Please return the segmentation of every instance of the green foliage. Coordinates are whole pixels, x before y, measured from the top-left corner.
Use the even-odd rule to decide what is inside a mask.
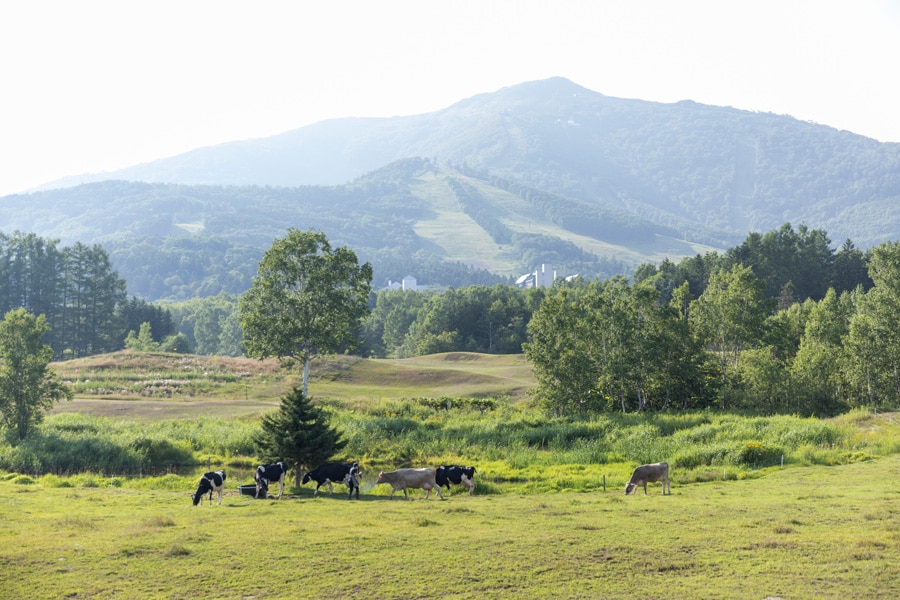
[[[203,464],[211,457],[230,463],[240,463],[242,457],[254,457],[256,450],[254,436],[259,430],[258,422],[224,421],[201,417],[149,423],[70,414],[58,414],[50,417],[17,446],[0,445],[0,469],[36,474],[51,473],[72,473],[85,471],[128,474]]]
[[[630,286],[621,276],[604,282],[578,283],[558,286],[551,290],[528,325],[531,340],[524,344],[525,355],[532,364],[538,385],[533,394],[543,406],[557,414],[578,414],[583,412],[663,410],[674,404],[689,407],[706,405],[707,387],[701,383],[703,355],[699,346],[693,343],[685,317],[675,306],[661,304],[657,290],[646,282]]]
[[[133,330],[128,333],[125,340],[125,348],[138,352],[150,352],[159,350],[160,344],[153,341],[150,323],[145,321],[140,327],[140,333],[136,336]]]
[[[419,294],[415,292],[380,292],[376,294],[376,305],[365,325],[368,340],[374,355],[404,357],[456,351],[507,354],[520,352],[527,337],[527,325],[543,294],[541,290],[523,290],[498,284],[491,287],[473,286],[431,294]]]
[[[278,412],[264,414],[261,420],[261,429],[254,437],[254,442],[257,448],[257,455],[265,462],[283,461],[295,470],[297,485],[299,486],[302,472],[329,460],[346,445],[339,431],[330,425],[328,415],[323,409],[313,406],[301,389],[294,388],[292,392],[283,397]]]
[[[119,309],[125,332],[140,332],[143,323],[148,323],[150,329],[149,333],[150,341],[161,342],[170,336],[176,333],[176,328],[170,311],[163,307],[151,304],[141,299],[132,297],[127,299]]]
[[[0,421],[17,443],[23,441],[35,426],[41,422],[45,411],[62,399],[71,399],[72,394],[68,387],[58,380],[49,367],[53,352],[51,348],[42,342],[42,338],[50,328],[43,315],[35,317],[23,308],[7,312],[4,319],[0,324]]]
[[[489,410],[494,410],[498,408],[498,404],[497,400],[490,398],[470,398],[462,397],[452,398],[447,396],[438,398],[430,398],[420,397],[409,399],[417,404],[438,410],[450,410],[454,408],[465,408],[476,409],[485,412]]]
[[[240,327],[238,308],[239,300],[237,296],[221,293],[215,296],[201,297],[168,304],[167,307],[170,311],[179,333],[187,342],[189,347],[197,354],[206,355],[241,356],[244,352],[241,343],[242,332]]]
[[[274,357],[303,363],[303,395],[308,394],[308,373],[310,360],[317,354],[329,354],[354,345],[354,334],[362,318],[369,313],[367,303],[371,288],[372,271],[370,263],[359,265],[355,253],[346,247],[332,249],[324,233],[311,230],[302,232],[291,228],[285,237],[276,240],[260,261],[258,273],[251,288],[240,300],[240,322],[247,354],[256,358]]]
[[[49,329],[46,335],[46,342],[53,350],[55,358],[70,358],[119,349],[125,334],[121,310],[126,304],[125,283],[113,269],[107,252],[100,245],[89,246],[79,242],[70,247],[57,249],[58,240],[45,240],[34,234],[24,234],[17,232],[9,237],[0,232],[0,315],[21,308],[46,319]]]

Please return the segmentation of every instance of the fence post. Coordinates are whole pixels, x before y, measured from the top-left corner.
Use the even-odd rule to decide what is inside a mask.
[[[605,473],[602,477],[602,484],[604,492],[606,491],[606,478]]]
[[[784,459],[784,455],[782,454],[781,457],[780,466],[783,470]]]

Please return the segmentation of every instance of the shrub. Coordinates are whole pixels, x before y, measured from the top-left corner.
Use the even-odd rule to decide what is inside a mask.
[[[779,463],[784,451],[778,447],[768,447],[764,446],[758,442],[751,441],[746,443],[733,457],[733,464],[740,465],[747,465],[753,467],[757,467],[770,466]]]
[[[670,466],[686,469],[692,469],[700,467],[721,465],[725,463],[727,458],[731,451],[729,446],[725,444],[714,444],[716,445],[698,446],[682,445],[672,458]]]

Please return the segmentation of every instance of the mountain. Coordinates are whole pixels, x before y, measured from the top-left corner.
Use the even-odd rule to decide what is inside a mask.
[[[862,248],[899,237],[900,225],[900,146],[784,116],[683,102],[668,104],[608,97],[558,77],[514,86],[469,98],[435,113],[383,119],[334,119],[271,137],[223,144],[101,175],[116,180],[69,187],[92,177],[56,181],[52,190],[0,198],[0,231],[20,229],[64,240],[113,244],[118,253],[148,243],[173,255],[203,241],[206,262],[219,250],[235,260],[255,256],[288,227],[320,227],[334,243],[350,245],[387,278],[399,278],[436,261],[462,263],[508,277],[546,263],[591,276],[627,271],[638,263],[736,245],[749,231],[769,231],[789,222],[825,230],[837,244],[849,238]],[[183,295],[193,284],[181,277],[182,293],[167,283],[151,295]]]

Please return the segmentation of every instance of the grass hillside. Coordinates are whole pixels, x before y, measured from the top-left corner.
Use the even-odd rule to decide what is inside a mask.
[[[281,396],[300,381],[299,372],[282,369],[276,360],[260,361],[246,358],[214,357],[168,353],[138,353],[125,351],[52,364],[55,373],[76,393],[74,401],[57,404],[52,413],[74,412],[91,415],[148,419],[163,419],[202,414],[221,417],[247,416],[277,408]],[[357,357],[339,356],[315,359],[311,366],[310,394],[313,399],[350,407],[362,407],[383,401],[414,397],[502,397],[513,403],[524,401],[528,387],[535,385],[530,366],[523,355],[489,355],[469,353],[449,353],[406,359],[362,359]]]

